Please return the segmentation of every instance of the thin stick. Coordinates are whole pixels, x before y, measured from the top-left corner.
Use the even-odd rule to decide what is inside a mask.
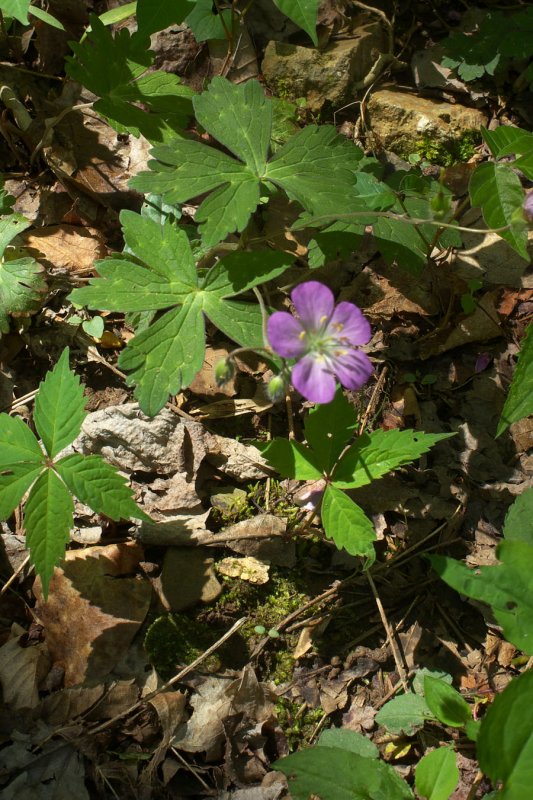
[[[152,699],[172,686],[179,682],[217,650],[235,633],[246,623],[247,617],[240,619],[218,640],[202,654],[161,687],[153,691],[131,706],[111,719],[90,729],[76,739],[79,740],[97,734],[110,727],[119,720],[135,712],[141,708]]]
[[[4,594],[11,585],[17,578],[28,564],[30,560],[30,555],[28,555],[14,572],[3,586],[0,591],[0,596]]]
[[[388,622],[385,611],[373,579],[367,570],[367,578],[375,599],[378,610],[391,647],[392,652],[399,676],[405,691],[408,692],[407,672],[402,662],[401,654],[397,645],[394,632]]]

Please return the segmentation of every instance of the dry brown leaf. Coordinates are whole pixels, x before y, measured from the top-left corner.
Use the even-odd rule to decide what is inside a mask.
[[[214,369],[217,363],[222,359],[226,359],[230,352],[231,347],[220,347],[216,348],[208,347],[207,346],[203,365],[189,386],[190,391],[197,395],[210,397],[224,395],[228,397],[233,397],[236,393],[235,376],[221,386],[216,382]]]
[[[479,301],[474,312],[462,319],[454,320],[450,328],[445,331],[437,331],[435,335],[422,342],[419,349],[420,356],[424,359],[443,353],[465,344],[484,343],[501,336],[502,332],[495,304],[500,291],[492,291],[485,294]]]
[[[43,642],[35,645],[24,646],[23,636],[25,636],[25,631],[19,626],[13,623],[11,637],[0,649],[0,681],[2,688],[4,701],[14,712],[23,708],[33,708],[39,703],[38,686],[47,674],[50,664],[47,647]]]
[[[217,563],[217,569],[219,573],[226,576],[236,578],[257,585],[268,583],[269,577],[269,566],[253,557],[248,556],[243,558],[227,557]]]
[[[131,576],[142,557],[142,548],[137,544],[125,543],[68,552],[51,580],[48,602],[44,602],[40,581],[35,581],[34,590],[38,600],[37,612],[45,627],[47,644],[53,660],[65,668],[65,686],[72,686],[88,680],[97,681],[108,675],[127,649],[147,613],[151,595],[150,583]]]
[[[100,232],[93,228],[63,224],[33,229],[22,234],[21,239],[25,247],[32,251],[35,258],[47,264],[48,268],[52,270],[62,269],[82,275],[94,272],[94,261],[107,257],[108,251]]]

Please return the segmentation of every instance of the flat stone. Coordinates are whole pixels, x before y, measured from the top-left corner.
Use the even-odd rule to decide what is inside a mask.
[[[416,152],[417,146],[421,140],[432,138],[444,144],[456,141],[469,131],[479,131],[480,127],[487,125],[487,117],[481,111],[458,104],[437,101],[394,89],[384,89],[373,93],[367,106],[367,120],[377,148],[390,150],[403,156]]]
[[[222,587],[215,575],[213,567],[213,558],[209,556],[207,548],[170,547],[165,554],[160,582],[156,587],[159,591],[162,602],[172,612],[178,612],[194,606],[199,602],[206,603],[212,602],[218,598],[222,591]]]

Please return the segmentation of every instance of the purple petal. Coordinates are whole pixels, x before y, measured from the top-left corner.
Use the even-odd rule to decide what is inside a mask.
[[[292,301],[304,327],[308,330],[316,331],[320,329],[332,314],[334,307],[334,298],[333,294],[329,288],[323,284],[316,281],[310,281],[301,284],[294,289],[291,294]]]
[[[290,314],[286,312],[274,312],[269,318],[267,328],[267,333],[269,342],[272,348],[276,353],[284,358],[296,358],[301,356],[305,353],[306,347],[304,331],[301,323]]]
[[[308,355],[303,358],[293,367],[291,377],[294,386],[307,400],[317,403],[328,403],[332,401],[334,397],[336,388],[335,378],[327,368],[325,360]]]
[[[332,335],[341,339],[345,339],[348,343],[355,346],[365,344],[369,342],[371,337],[371,329],[368,321],[357,306],[349,302],[341,302],[335,309],[328,325],[328,332]]]
[[[359,390],[369,379],[373,371],[373,366],[368,356],[364,353],[359,351],[350,350],[341,355],[331,357],[332,364],[334,371],[340,382],[344,387],[353,390]]]

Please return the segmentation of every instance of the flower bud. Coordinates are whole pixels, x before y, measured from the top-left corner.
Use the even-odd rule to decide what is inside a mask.
[[[271,379],[267,386],[267,393],[272,402],[276,402],[284,397],[287,391],[287,383],[284,377],[280,373]]]
[[[533,191],[530,191],[527,195],[522,206],[523,214],[526,220],[530,225],[533,224]]]
[[[235,369],[233,361],[231,359],[223,358],[217,362],[214,368],[214,375],[217,386],[221,387],[233,377],[235,373]]]

